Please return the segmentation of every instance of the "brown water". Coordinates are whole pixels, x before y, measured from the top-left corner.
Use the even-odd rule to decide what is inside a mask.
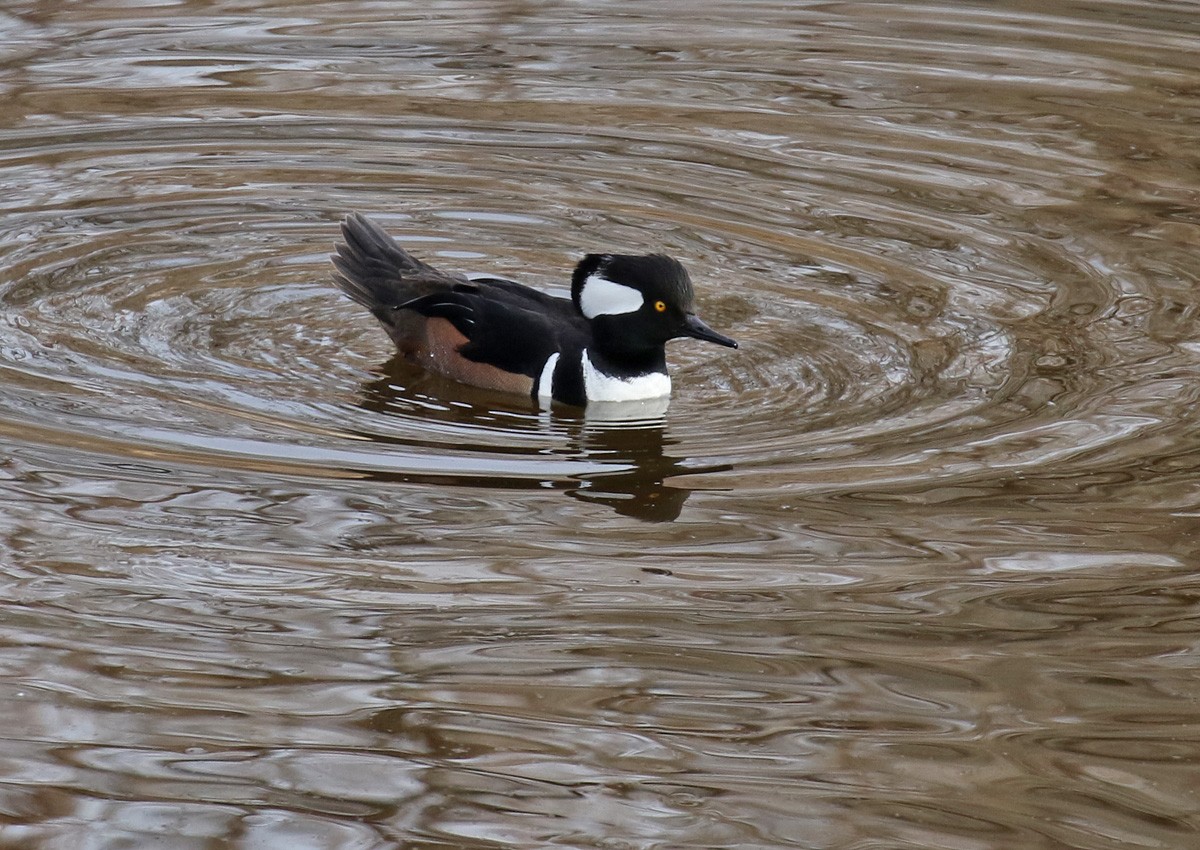
[[[1194,2],[606,3],[87,2],[11,1],[0,12],[0,640],[0,846],[26,848],[792,848],[1103,849],[1200,847],[1200,249],[1200,15]],[[742,341],[738,352],[681,341],[670,348],[676,393],[666,417],[621,423],[535,409],[406,371],[371,318],[328,284],[327,256],[342,214],[369,212],[425,258],[453,270],[497,272],[553,288],[584,250],[669,251],[690,266],[707,320]]]

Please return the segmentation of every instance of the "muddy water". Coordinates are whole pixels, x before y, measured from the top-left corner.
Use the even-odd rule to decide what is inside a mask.
[[[0,10],[0,641],[0,846],[27,848],[971,848],[1195,848],[1200,840],[1200,580],[1200,331],[1200,65],[1200,18],[1193,3],[693,4],[434,4],[214,2],[73,4],[16,0]],[[690,266],[707,321],[741,340],[741,351],[673,342],[674,397],[666,413],[616,420],[534,408],[417,374],[398,363],[372,319],[328,285],[327,256],[342,214],[368,212],[432,263],[558,287],[585,250],[668,251]]]

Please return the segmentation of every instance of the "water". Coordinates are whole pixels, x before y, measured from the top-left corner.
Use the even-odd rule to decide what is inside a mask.
[[[1197,582],[1200,482],[1198,306],[1200,27],[1194,4],[1169,2],[780,4],[527,3],[211,2],[54,4],[17,0],[0,12],[0,549],[2,553],[0,846],[27,848],[904,848],[1194,848],[1200,838]],[[369,316],[329,285],[327,258],[342,214],[368,212],[431,263],[559,288],[583,251],[668,251],[690,266],[705,319],[743,344],[738,352],[681,340],[669,349],[676,392],[667,413],[624,422],[532,407],[410,371]]]

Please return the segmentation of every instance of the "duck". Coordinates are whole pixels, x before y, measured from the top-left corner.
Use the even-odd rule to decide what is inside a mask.
[[[354,301],[367,308],[384,327],[405,360],[467,385],[525,396],[543,407],[556,403],[580,407],[599,402],[623,402],[662,399],[672,393],[664,345],[676,338],[693,338],[736,350],[738,342],[710,327],[696,315],[694,290],[689,274],[679,261],[663,254],[589,253],[578,262],[572,275],[570,297],[557,296],[505,278],[446,273],[413,256],[368,217],[354,212],[341,221],[342,239],[331,256],[335,284]]]

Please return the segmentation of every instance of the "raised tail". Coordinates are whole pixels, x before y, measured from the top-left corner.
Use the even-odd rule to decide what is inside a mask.
[[[392,331],[396,323],[396,308],[408,301],[446,289],[466,279],[461,277],[444,273],[415,258],[398,245],[386,232],[361,214],[353,213],[346,217],[340,226],[344,243],[338,243],[331,258],[335,269],[333,280],[350,298],[366,307]]]

